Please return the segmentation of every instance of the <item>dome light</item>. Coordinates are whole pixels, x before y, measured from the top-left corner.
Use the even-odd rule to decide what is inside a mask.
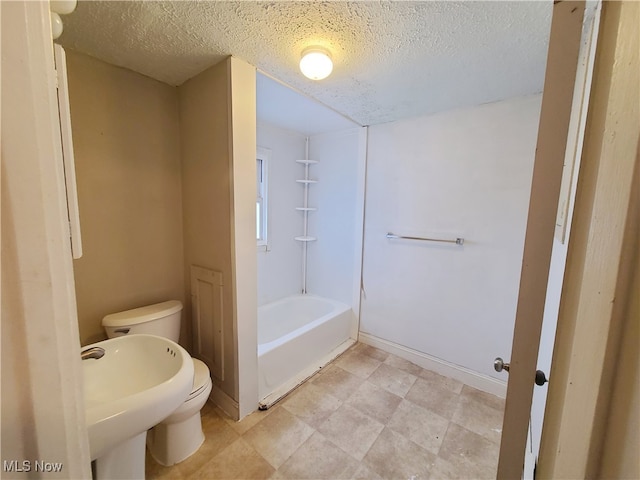
[[[59,38],[63,31],[63,23],[61,18],[59,14],[55,12],[51,12],[50,17],[52,36],[54,40]]]
[[[321,80],[327,77],[332,73],[333,65],[329,52],[327,50],[320,47],[310,47],[302,51],[302,57],[300,61],[300,69],[305,76],[313,80]]]

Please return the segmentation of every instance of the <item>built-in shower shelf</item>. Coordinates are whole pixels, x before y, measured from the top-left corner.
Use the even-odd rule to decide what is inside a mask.
[[[317,239],[316,237],[308,236],[298,236],[293,238],[298,241],[307,242],[316,241]]]
[[[318,162],[314,160],[296,160],[296,162],[304,166],[304,178],[295,181],[303,185],[303,201],[302,206],[294,208],[303,213],[303,230],[302,235],[293,237],[297,241],[302,242],[302,253],[303,257],[302,266],[302,274],[303,280],[302,289],[302,293],[306,293],[306,279],[308,242],[312,242],[317,240],[317,238],[309,235],[308,226],[309,212],[318,210],[314,207],[310,207],[308,202],[310,185],[318,183],[317,180],[310,179],[310,167]],[[306,153],[308,159],[308,140],[307,138]]]
[[[314,180],[310,178],[310,167],[320,162],[309,159],[309,140],[307,137],[305,148],[305,159],[298,159],[294,161],[304,166],[304,173],[303,178],[295,180],[298,183],[303,185],[303,199],[302,206],[295,209],[302,212],[303,222],[303,230],[302,235],[294,237],[295,240],[302,242],[302,294],[307,293],[306,287],[307,267],[307,256],[308,242],[312,242],[317,240],[317,238],[309,235],[308,225],[309,221],[309,212],[318,210],[309,206],[309,193],[310,185],[318,183],[318,180]]]

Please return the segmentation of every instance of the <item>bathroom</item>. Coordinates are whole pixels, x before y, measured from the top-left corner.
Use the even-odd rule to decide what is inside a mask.
[[[504,394],[504,380],[495,380],[490,359],[496,350],[507,356],[510,344],[509,322],[513,313],[521,249],[540,98],[537,94],[497,103],[364,128],[343,124],[334,132],[288,132],[275,125],[256,124],[251,97],[258,81],[254,67],[234,57],[217,64],[176,88],[68,49],[67,63],[84,255],[73,263],[81,344],[85,345],[105,337],[100,320],[107,314],[175,298],[184,304],[181,342],[193,354],[190,303],[191,265],[205,266],[224,274],[221,370],[215,378],[211,398],[234,418],[242,418],[257,408],[260,395],[256,381],[257,307],[302,290],[303,281],[308,292],[350,304],[353,314],[352,336],[404,354],[412,360],[451,375],[495,393]],[[292,219],[280,229],[271,228],[269,251],[257,251],[254,237],[255,147],[272,150],[270,180],[277,180],[280,145],[275,140],[288,135],[287,145],[296,151],[288,159],[289,185],[270,184],[274,192],[290,191],[293,199],[285,208]],[[387,310],[392,306],[418,312],[425,311],[414,269],[397,270],[413,258],[440,271],[450,298],[440,305],[443,317],[431,319],[433,329],[453,345],[461,341],[456,332],[465,332],[464,316],[473,319],[470,326],[496,322],[485,336],[500,339],[495,350],[479,342],[436,355],[428,341],[435,336],[420,331],[427,319]],[[309,204],[319,210],[309,212],[309,234],[319,239],[308,245],[307,268],[302,269],[304,244],[294,243],[303,230],[303,216],[294,209],[302,204],[304,186],[297,183],[305,167],[295,162],[303,157],[319,161],[307,168],[318,183],[309,185]],[[464,238],[465,245],[433,245],[386,238],[388,234]],[[497,285],[468,275],[467,264],[476,272],[490,271],[496,260],[506,268]],[[482,236],[506,237],[505,248],[483,250]],[[511,288],[508,301],[493,302],[482,286],[496,292]],[[507,150],[518,163],[501,165],[494,156]],[[267,276],[282,275],[286,264],[294,264],[285,279],[271,283]],[[420,186],[411,181],[412,171],[427,169]],[[395,318],[390,331],[380,330],[380,317]],[[419,161],[423,156],[440,165],[437,179],[428,172],[436,165]],[[468,298],[467,311],[460,312],[458,297]],[[398,298],[416,301],[417,305],[398,305]],[[368,167],[365,224],[365,159]],[[288,257],[268,265],[284,249]],[[496,196],[486,195],[488,186],[495,187]],[[460,364],[461,351],[470,356]],[[461,178],[471,178],[469,184],[459,184]],[[471,330],[468,337],[479,338],[478,332]],[[472,128],[480,122],[487,130]],[[483,153],[477,145],[491,147]],[[388,266],[375,263],[386,258]],[[433,297],[443,296],[434,288]],[[228,108],[235,113],[229,121]]]
[[[516,292],[540,97],[533,96],[422,119],[369,127],[368,212],[365,235],[363,333],[407,345],[401,331],[377,333],[384,297],[407,291],[406,311],[427,311],[424,303],[439,298],[453,297],[432,313],[447,346],[465,340],[454,335],[461,327],[457,319],[468,319],[469,338],[483,338],[478,328],[491,319],[502,338],[487,333],[485,341],[496,345],[488,351],[509,352],[509,323],[515,307]],[[104,337],[100,321],[106,314],[168,299],[181,299],[188,309],[185,272],[194,261],[182,257],[193,237],[182,197],[188,193],[181,174],[180,151],[188,134],[181,132],[179,90],[70,50],[67,54],[84,256],[75,262],[80,334],[83,345]],[[307,273],[308,292],[353,305],[354,315],[359,311],[358,229],[362,230],[362,220],[357,220],[364,170],[359,150],[363,130],[344,121],[336,131],[310,138],[310,159],[317,155],[319,163],[308,168],[321,181],[309,187],[309,204],[317,203],[318,211],[310,212],[309,231],[322,239],[309,245]],[[294,161],[305,155],[306,132],[295,132],[258,120],[257,146],[285,152],[285,160],[272,157],[269,175],[272,190],[269,251],[257,251],[256,300],[259,306],[299,292],[302,287],[302,248],[293,238],[303,232],[303,216],[294,208],[303,202],[303,188],[295,178],[304,175],[304,166]],[[433,296],[410,302],[421,297],[412,285],[430,285],[429,278],[410,278],[393,263],[410,261],[417,255],[442,273],[438,285],[431,285]],[[385,238],[388,231],[408,235],[432,234],[465,238],[465,246],[427,246]],[[434,356],[490,375],[491,362],[481,365],[480,350],[466,344],[451,356],[439,351]],[[385,182],[392,175],[411,174],[424,168],[424,190],[404,199],[408,177]],[[427,158],[451,157],[435,183],[428,180],[433,165],[419,161],[422,154]],[[433,137],[450,136],[445,142],[419,141],[418,129],[433,129]],[[495,132],[505,132],[489,143],[496,149],[478,153],[478,144]],[[468,148],[452,156],[446,146],[464,138]],[[496,271],[496,280],[481,282],[473,276],[487,270]],[[210,251],[214,267],[228,261],[222,251]],[[426,333],[413,350],[433,352]],[[182,341],[190,349],[189,321],[183,321]],[[283,88],[279,84],[259,74],[257,84]],[[395,148],[397,159],[381,164],[390,148]],[[502,244],[500,249],[482,246],[489,241]],[[487,130],[471,128],[481,118]],[[404,149],[421,151],[420,155],[403,154]],[[212,205],[223,205],[223,198],[212,198]],[[473,270],[461,261],[467,255]],[[473,167],[464,163],[473,154]],[[456,306],[459,296],[468,300]],[[213,184],[211,194],[222,189]],[[394,168],[404,160],[406,168]],[[495,151],[509,153],[497,158]],[[401,211],[410,201],[413,208]],[[223,216],[222,208],[212,212]],[[336,246],[345,252],[337,256]]]
[[[269,101],[281,106],[283,94],[299,98],[287,104],[310,102],[271,79],[256,73],[254,67],[232,56],[175,88],[67,48],[67,65],[84,255],[73,263],[81,344],[85,345],[105,338],[101,320],[108,314],[175,298],[184,304],[181,343],[197,357],[191,323],[193,266],[203,266],[223,274],[222,311],[219,357],[211,365],[213,385],[211,400],[234,418],[242,418],[256,409],[265,392],[259,385],[256,358],[258,307],[304,291],[349,305],[351,314],[348,336],[386,349],[440,373],[502,397],[506,383],[492,369],[491,355],[509,353],[540,100],[539,93],[495,103],[364,128],[314,104],[305,106],[309,118],[333,117],[335,125],[319,129],[299,119],[269,118]],[[255,181],[254,148],[269,149],[269,191],[268,245],[256,248],[253,226]],[[386,238],[388,232],[417,237],[464,238],[464,245],[425,243]],[[429,278],[410,264],[430,265],[439,275]],[[307,167],[314,184],[299,184]],[[305,202],[305,188],[309,190],[306,204],[317,211],[297,211]],[[294,240],[304,234],[319,239],[310,243]],[[297,164],[300,159],[318,160],[318,164]],[[416,171],[424,179],[416,184]],[[251,90],[258,95],[253,106]],[[494,272],[487,282],[484,272]]]
[[[231,272],[231,262],[245,262],[244,268],[235,267],[237,291],[237,326],[255,316],[258,307],[301,292],[305,281],[307,292],[352,306],[350,335],[360,334],[360,340],[401,355],[422,366],[502,397],[505,384],[491,368],[493,351],[508,353],[515,302],[540,101],[539,94],[395,123],[362,128],[343,121],[336,130],[314,134],[258,119],[255,139],[239,140],[240,147],[252,144],[269,151],[269,246],[256,249],[254,234],[232,239],[226,227],[234,221],[225,210],[229,200],[226,164],[209,164],[208,183],[196,157],[204,150],[226,145],[224,129],[206,137],[201,133],[219,121],[220,112],[199,106],[226,101],[202,86],[222,83],[229,69],[239,68],[239,81],[256,81],[253,69],[232,58],[175,88],[69,50],[67,59],[84,255],[74,263],[81,343],[86,344],[105,338],[101,320],[107,314],[175,298],[184,304],[181,343],[193,353],[190,313],[190,265],[204,265],[216,271]],[[226,309],[223,381],[213,375],[212,401],[237,419],[255,410],[263,396],[252,372],[240,379],[234,365],[233,311]],[[308,205],[318,210],[309,212],[308,235],[319,239],[308,244],[307,267],[303,269],[303,245],[294,239],[303,233],[304,186],[295,181],[305,177],[305,165],[295,161],[306,158],[319,161],[308,166],[310,179]],[[385,237],[388,232],[406,235],[464,238],[465,244],[429,245]],[[258,332],[247,332],[238,339],[237,355],[255,353]],[[234,174],[235,188],[251,192],[252,213],[256,174]],[[368,144],[367,211],[362,259],[364,168],[363,144]],[[438,285],[410,266],[416,260],[438,271]],[[257,92],[284,87],[265,76],[257,75]],[[425,178],[421,188],[406,192],[416,170]],[[446,167],[438,167],[437,181],[430,181],[435,164],[422,161],[447,158]],[[222,292],[224,306],[235,304],[231,288]],[[412,314],[396,312],[425,312],[418,322],[408,322]],[[447,345],[464,345],[462,349],[436,350]],[[255,358],[248,358],[247,368],[256,370]],[[442,342],[421,328],[438,331]],[[478,330],[489,321],[494,325],[489,331]],[[242,393],[252,398],[243,409]],[[387,315],[396,318],[394,324],[382,321]],[[235,247],[235,258],[229,258],[232,241]],[[430,285],[428,295],[417,285]],[[127,269],[122,268],[119,258],[127,259]],[[467,145],[452,152],[449,145]],[[206,223],[208,215],[220,221]],[[236,384],[241,388],[234,399]]]
[[[180,224],[186,224],[185,213],[182,208],[175,209],[175,202],[169,201],[163,203],[163,196],[165,191],[174,188],[182,189],[182,185],[175,181],[176,172],[180,172],[176,165],[175,155],[184,139],[179,136],[169,134],[165,136],[159,135],[151,135],[146,131],[139,135],[152,140],[149,144],[145,145],[145,151],[135,151],[136,155],[136,161],[123,165],[122,172],[114,172],[115,184],[123,185],[125,187],[118,190],[122,203],[126,208],[121,208],[122,211],[126,211],[135,206],[130,199],[137,198],[138,190],[143,190],[150,193],[150,201],[152,205],[161,205],[162,208],[167,210],[172,218],[161,220],[156,223],[156,219],[152,218],[139,218],[134,222],[130,222],[124,221],[126,228],[131,228],[134,223],[142,223],[154,233],[159,233],[158,238],[162,238],[157,242],[168,242],[171,248],[178,246],[179,251],[181,246],[183,251],[187,251],[185,245],[189,240],[188,235],[171,235],[172,231],[181,230]],[[153,252],[153,245],[144,243],[144,247],[140,249],[140,245],[133,245],[138,247],[138,251],[133,256],[128,250],[132,243],[136,243],[136,236],[123,233],[115,238],[109,236],[113,234],[113,227],[106,222],[105,219],[115,220],[114,225],[117,225],[118,218],[112,214],[111,218],[109,218],[109,212],[105,205],[98,205],[98,212],[101,206],[104,210],[100,212],[105,214],[100,225],[95,230],[97,234],[93,236],[93,241],[96,245],[100,245],[101,239],[106,239],[103,244],[105,248],[112,247],[120,248],[124,258],[130,260],[132,265],[136,265],[136,259],[139,252],[147,248],[151,262],[139,269],[135,268],[125,271],[114,271],[109,269],[107,264],[99,271],[93,273],[93,279],[89,273],[86,278],[91,279],[92,282],[98,283],[105,278],[111,282],[110,286],[105,286],[104,291],[108,291],[111,288],[120,284],[127,284],[132,278],[135,283],[137,278],[146,274],[148,278],[155,275],[162,276],[163,280],[176,274],[175,278],[182,278],[182,285],[160,285],[162,292],[163,298],[171,297],[175,298],[179,298],[184,301],[185,305],[188,305],[184,284],[188,282],[187,278],[187,274],[180,264],[185,263],[184,259],[178,258],[173,258],[165,252]],[[100,115],[96,115],[98,124],[103,135],[111,129],[118,130],[120,135],[128,142],[135,143],[135,137],[139,132],[138,128],[146,122],[147,124],[162,123],[158,129],[164,133],[171,132],[175,132],[176,128],[181,129],[176,123],[176,112],[181,112],[179,103],[176,99],[174,93],[168,93],[167,89],[144,77],[143,87],[139,85],[135,94],[120,103],[120,108],[127,102],[135,109],[140,106],[136,104],[135,99],[139,97],[149,100],[150,98],[155,97],[151,102],[154,106],[150,109],[152,112],[146,117],[138,111],[133,116],[139,115],[143,118],[136,118],[137,122],[132,126],[120,121],[125,119],[121,111],[114,107],[118,107],[118,101],[116,97],[120,96],[119,94],[112,96],[109,101],[105,101],[103,106],[105,110],[114,109],[114,117],[121,117],[116,121],[112,119],[100,122]],[[389,265],[376,265],[374,256],[369,257],[370,263],[368,268],[367,265],[367,251],[374,251],[383,245],[371,245],[367,246],[365,240],[364,282],[358,287],[362,287],[362,298],[365,298],[362,308],[361,324],[362,326],[361,330],[365,339],[372,343],[388,334],[381,331],[379,322],[375,321],[390,312],[376,312],[376,307],[381,306],[373,304],[367,307],[366,304],[367,299],[375,299],[377,295],[381,295],[388,292],[389,300],[395,300],[396,298],[393,291],[389,291],[388,284],[376,284],[376,280],[371,278],[373,275],[367,278],[367,268],[379,276],[378,279],[383,280],[395,281],[402,277],[402,271],[398,272],[397,270],[389,269]],[[385,176],[384,168],[385,164],[381,159],[385,154],[384,150],[385,140],[390,143],[399,142],[403,145],[409,145],[398,127],[395,132],[388,131],[384,125],[370,128],[370,141],[383,146],[379,152],[377,170],[371,170],[379,176]],[[379,240],[379,234],[383,237],[385,242],[389,241],[385,246],[390,249],[393,246],[398,246],[405,247],[386,237],[386,233],[390,230],[400,234],[411,233],[400,229],[406,226],[410,222],[402,222],[402,208],[398,208],[392,213],[397,223],[386,221],[380,221],[379,228],[372,232],[369,238],[374,242]],[[470,242],[474,241],[472,233],[481,231],[477,226],[469,230],[466,226],[463,231],[459,225],[446,224],[433,226],[434,225],[425,226],[423,231],[427,229],[438,230],[433,233],[446,233],[464,237],[465,241],[465,246],[469,246]],[[159,162],[165,161],[162,172],[153,172],[158,174],[153,176],[152,181],[148,181],[150,172],[145,172],[142,176],[140,172],[149,165],[145,165],[144,157],[150,152],[161,160]],[[460,121],[462,117],[466,117],[469,112],[460,111],[460,112],[449,112],[449,116],[445,115],[441,116],[438,120],[444,123],[449,122],[457,127],[463,123]],[[505,107],[505,110],[509,110],[509,101],[502,105],[489,105],[477,108],[488,116],[483,118],[492,117],[496,112],[493,108]],[[400,345],[406,338],[406,332],[402,332],[402,322],[400,322],[398,332],[388,336],[392,340],[388,343]],[[239,351],[238,358],[232,360],[237,361],[238,371],[247,366],[247,359],[252,355],[246,355],[249,349],[245,349],[245,351]],[[100,179],[109,180],[109,172],[97,172],[89,172],[97,178],[96,184],[106,190],[110,189],[109,185],[100,185]],[[92,341],[91,336],[96,336],[101,334],[99,328],[89,329],[84,328],[83,336],[86,333],[84,343]],[[221,208],[221,212],[215,212],[224,215],[228,210],[223,206],[228,203],[229,195],[225,195],[221,203],[215,205]],[[243,337],[253,343],[255,350],[255,332],[247,331],[242,332]],[[254,271],[249,273],[247,276],[237,280],[243,282],[247,281],[251,284],[251,278],[256,278],[257,270],[254,266]],[[414,144],[409,148],[413,152],[426,150],[429,145],[421,144]],[[98,138],[95,144],[107,150],[114,147],[118,148],[120,145],[109,145],[108,141],[101,143]],[[146,291],[141,294],[145,296],[144,302],[148,303],[154,300],[155,292]],[[440,252],[449,252],[444,254],[455,260],[454,256],[464,250],[444,250],[444,247]],[[520,100],[525,103],[530,100],[529,108],[525,107],[526,110],[531,109],[535,109],[534,103],[536,102],[536,98],[524,98]],[[127,180],[130,176],[134,176],[139,173],[138,180],[135,185],[127,185]],[[446,199],[453,199],[454,204],[458,197],[451,194],[451,190],[456,190],[448,187],[442,190],[448,190]],[[154,189],[152,182],[158,182],[162,185],[163,195],[159,195],[157,190]],[[242,185],[248,190],[255,188],[254,182],[255,176],[253,176],[252,181]],[[257,305],[255,299],[251,305],[251,299],[249,299],[248,311],[253,310]],[[130,291],[128,300],[133,303],[138,301]],[[374,209],[381,207],[382,203],[379,197],[377,203],[373,205]],[[249,398],[254,392],[250,392],[243,391],[243,387],[240,387],[240,395],[249,393]],[[435,264],[434,268],[441,272],[445,270],[441,265]],[[133,80],[129,77],[123,83],[134,83],[140,79]],[[402,126],[411,131],[411,122],[407,122]],[[255,243],[252,244],[253,252],[248,258],[255,258]],[[415,352],[420,352],[422,348],[420,345],[411,349]],[[369,158],[370,166],[374,164],[375,154]],[[215,189],[224,190],[225,184],[220,185],[215,185]],[[514,212],[503,211],[504,216],[511,219],[510,214]],[[92,65],[86,70],[101,69],[96,65]],[[243,79],[251,83],[250,75],[244,75]],[[460,280],[457,276],[453,275],[456,269],[453,269],[452,277],[455,277],[449,284],[453,283],[453,280]],[[436,132],[442,132],[437,125],[432,125]],[[477,331],[471,331],[468,336],[473,336],[477,335]],[[374,130],[378,130],[377,135],[381,135],[376,139],[373,134]],[[227,242],[236,241],[235,238],[226,238]],[[249,202],[247,202],[245,212],[249,211]],[[482,265],[474,265],[478,270],[482,269]],[[98,295],[94,290],[93,294],[96,298],[104,295]],[[399,260],[403,260],[406,264],[406,258],[400,256]],[[147,230],[142,237],[149,237]],[[163,260],[154,263],[160,256]],[[181,195],[172,200],[178,200],[183,196]],[[253,211],[253,200],[251,200],[251,210]],[[459,166],[454,163],[453,168],[458,167],[459,174]],[[103,311],[107,311],[108,306],[104,306]],[[188,338],[190,332],[186,331],[185,334]],[[364,320],[368,316],[370,321],[366,322]],[[478,175],[478,179],[482,180],[482,175]],[[446,358],[448,352],[441,355]],[[99,101],[102,99],[98,98],[91,101]],[[90,304],[90,302],[85,302],[85,307]],[[432,154],[438,154],[438,151],[433,151]],[[127,111],[127,115],[131,115],[131,111]],[[442,197],[438,197],[438,200],[442,202]],[[474,352],[470,352],[470,356],[474,356]],[[247,229],[247,234],[253,229]],[[216,251],[208,253],[215,255]],[[499,286],[493,285],[493,288],[499,288]],[[108,77],[115,72],[112,72],[106,76]],[[94,152],[97,156],[101,152]],[[499,188],[505,187],[502,183]],[[238,244],[234,245],[237,251]],[[126,298],[127,292],[122,296]],[[224,258],[219,262],[224,263]],[[81,284],[77,288],[82,289]],[[394,345],[386,345],[390,348]],[[439,324],[438,328],[444,327]],[[189,330],[187,325],[184,329]],[[368,307],[370,312],[366,313]],[[106,90],[100,93],[105,94]],[[372,222],[375,227],[375,220]],[[412,161],[404,159],[410,163]],[[126,175],[122,174],[126,170]],[[429,175],[425,175],[426,180]],[[398,184],[402,181],[398,179]],[[153,232],[155,228],[158,232]],[[243,246],[248,247],[248,243]],[[113,311],[110,307],[108,311]],[[463,311],[462,314],[469,313]],[[247,247],[246,252],[250,251]],[[489,354],[494,355],[493,351]],[[162,227],[157,229],[158,225]],[[255,74],[253,77],[255,82]],[[252,144],[256,144],[255,140]],[[165,257],[169,257],[168,261]],[[393,335],[397,335],[394,339]]]

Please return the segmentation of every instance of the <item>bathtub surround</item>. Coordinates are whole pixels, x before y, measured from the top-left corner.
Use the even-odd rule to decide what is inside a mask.
[[[271,154],[268,167],[268,227],[269,251],[259,248],[257,256],[258,282],[258,305],[261,306],[285,297],[300,293],[300,276],[302,269],[301,244],[293,239],[300,234],[301,222],[300,212],[294,210],[301,202],[301,187],[295,181],[300,176],[301,166],[294,161],[305,156],[305,135],[291,130],[287,130],[265,122],[257,122],[257,146],[269,149]]]
[[[84,247],[84,257],[74,261],[74,271],[81,344],[88,344],[105,338],[100,321],[107,314],[169,299],[185,300],[184,292],[180,147],[179,140],[178,96],[175,88],[128,70],[116,67],[82,54],[67,51],[67,64],[81,227]]]
[[[318,209],[308,214],[309,230],[319,240],[308,243],[307,272],[307,292],[337,300],[352,306],[355,315],[358,311],[364,184],[365,151],[363,141],[365,128],[351,128],[344,130],[309,136],[309,158],[319,161],[310,167],[310,177],[320,180],[309,189],[309,205]],[[303,229],[303,212],[295,210],[303,203],[303,186],[295,181],[304,177],[304,165],[295,161],[305,157],[305,136],[301,133],[281,128],[265,122],[259,122],[257,128],[258,147],[271,149],[269,172],[269,251],[258,250],[258,305],[264,305],[301,292],[302,244],[293,240]]]
[[[365,155],[360,141],[365,129],[356,128],[311,136],[309,142],[309,156],[320,163],[313,165],[313,176],[319,180],[309,191],[309,204],[319,208],[309,216],[310,229],[319,240],[308,245],[307,287],[309,292],[327,298],[350,304],[356,317],[359,309],[358,297],[360,273],[361,269],[360,262],[363,209],[362,200],[364,196],[363,188]]]
[[[258,146],[270,150],[269,175],[269,249],[258,247],[258,331],[258,389],[261,408],[267,408],[350,346],[356,340],[358,328],[360,264],[363,212],[365,147],[364,140],[366,129],[351,129],[308,137],[261,122],[258,126]],[[275,338],[270,338],[275,331],[283,331]]]
[[[401,355],[482,389],[504,395],[504,379],[493,371],[493,359],[498,355],[508,359],[510,354],[541,96],[533,96],[387,124],[370,127],[363,271],[364,289],[361,323],[362,340]],[[421,236],[442,235],[465,238],[464,246],[435,244],[408,240],[388,240],[385,234],[390,231],[402,235]]]

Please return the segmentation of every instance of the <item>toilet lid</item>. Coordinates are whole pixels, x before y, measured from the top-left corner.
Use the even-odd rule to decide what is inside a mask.
[[[205,363],[197,359],[193,358],[194,370],[194,376],[192,392],[191,391],[190,397],[195,395],[207,385],[210,381],[210,373],[208,368]]]

